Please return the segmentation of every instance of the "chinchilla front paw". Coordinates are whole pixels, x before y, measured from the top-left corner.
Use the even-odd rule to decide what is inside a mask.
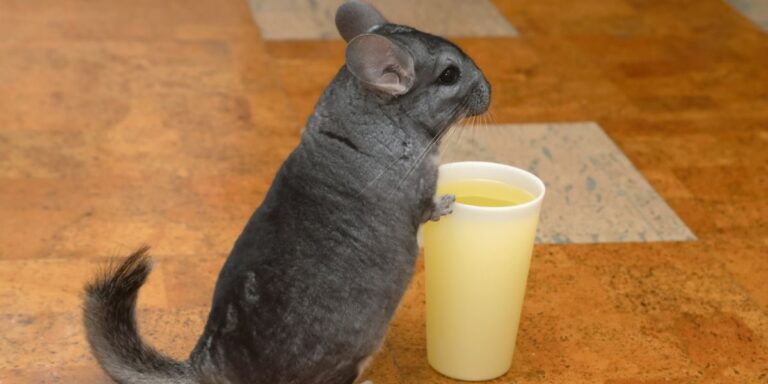
[[[438,221],[442,216],[450,214],[453,212],[453,204],[456,199],[455,195],[451,194],[446,194],[435,198],[432,213],[430,220],[434,221]]]

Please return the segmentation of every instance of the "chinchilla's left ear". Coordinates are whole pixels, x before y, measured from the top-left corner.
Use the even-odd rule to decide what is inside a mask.
[[[415,83],[414,59],[408,51],[402,48],[395,42],[380,34],[364,33],[352,39],[346,49],[346,66],[353,75],[367,87],[394,96],[398,96],[407,93]]]
[[[376,27],[387,23],[383,16],[371,5],[358,1],[348,1],[340,6],[337,11],[335,18],[335,22],[340,35],[348,42],[357,36],[371,31]]]

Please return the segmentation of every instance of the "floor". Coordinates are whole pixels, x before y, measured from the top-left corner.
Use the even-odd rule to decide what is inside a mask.
[[[141,244],[150,244],[157,266],[140,295],[138,315],[143,335],[157,348],[181,359],[186,356],[202,328],[216,275],[243,223],[262,199],[278,166],[297,142],[302,125],[324,85],[342,63],[344,46],[340,40],[263,40],[244,0],[137,0],[120,2],[0,0],[0,330],[0,383],[109,383],[88,351],[80,323],[82,285],[110,256],[124,255]],[[569,1],[492,1],[514,29],[516,37],[458,37],[454,40],[474,58],[494,86],[493,119],[495,124],[595,122],[696,238],[662,242],[638,239],[628,242],[544,242],[535,247],[513,366],[497,383],[768,383],[768,91],[768,34],[724,1],[599,0]],[[425,360],[423,270],[420,264],[384,347],[365,376],[378,384],[447,383]]]

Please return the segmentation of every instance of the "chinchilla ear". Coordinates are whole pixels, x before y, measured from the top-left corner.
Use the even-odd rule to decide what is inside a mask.
[[[352,74],[366,86],[393,96],[405,94],[410,90],[415,81],[414,60],[410,53],[391,40],[381,35],[366,33],[353,38],[349,43],[346,49],[346,65]]]
[[[336,12],[335,21],[338,31],[345,41],[349,41],[361,34],[370,32],[376,27],[387,23],[384,18],[372,5],[358,1],[348,1],[340,6]]]

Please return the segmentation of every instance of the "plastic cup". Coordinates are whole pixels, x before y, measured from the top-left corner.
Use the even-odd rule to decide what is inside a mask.
[[[460,162],[442,165],[439,170],[438,190],[441,184],[468,179],[488,179],[501,182],[525,190],[533,196],[533,200],[518,205],[499,207],[485,207],[455,203],[452,214],[445,216],[438,221],[425,224],[423,231],[426,283],[427,331],[427,355],[430,365],[439,372],[451,378],[470,381],[488,380],[504,375],[511,366],[541,204],[545,191],[544,183],[534,175],[524,170],[503,164],[483,162]]]

